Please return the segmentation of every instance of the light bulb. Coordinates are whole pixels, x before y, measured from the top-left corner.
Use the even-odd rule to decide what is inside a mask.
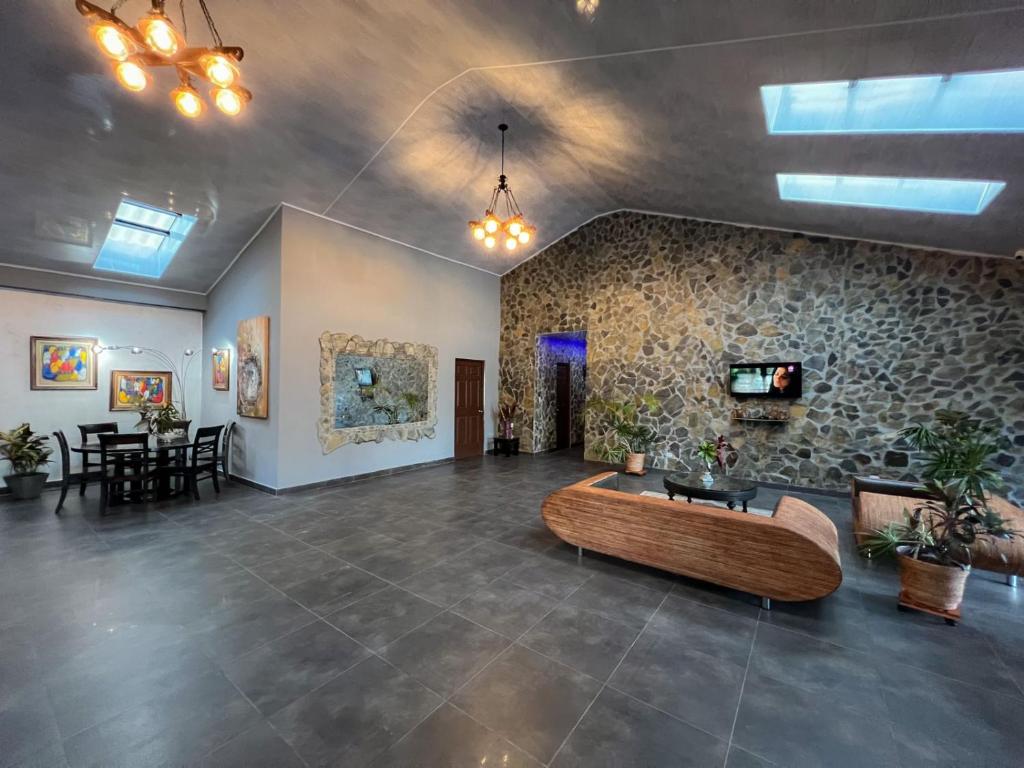
[[[531,236],[529,230],[524,228],[519,232],[518,236],[518,241],[522,244],[527,244],[530,240]]]
[[[517,237],[524,229],[523,224],[518,218],[513,218],[509,223],[507,229],[508,233],[513,237]]]
[[[241,112],[244,106],[244,99],[240,96],[238,92],[230,88],[213,88],[214,102],[218,109],[223,113],[230,116],[236,116]]]
[[[122,61],[117,64],[115,68],[115,77],[122,86],[130,91],[137,92],[144,90],[148,86],[149,77],[145,70],[133,61]]]
[[[142,348],[132,346],[130,351],[132,355],[137,355],[142,354]]]
[[[514,251],[518,244],[517,238],[509,236],[505,242],[505,246],[508,251]]]
[[[122,61],[128,57],[132,51],[133,46],[125,34],[113,24],[102,23],[94,26],[91,31],[95,41],[104,54],[114,59]]]
[[[489,216],[485,219],[484,226],[487,233],[492,234],[496,232],[499,227],[499,223],[497,219],[493,216]]]
[[[174,56],[183,45],[184,41],[168,19],[161,12],[154,12],[139,21],[138,27],[148,46],[155,52],[164,56]]]
[[[493,236],[489,235],[485,237],[484,242],[485,247],[489,249],[493,249],[496,244],[496,240]]]
[[[193,119],[197,117],[203,112],[204,106],[203,102],[194,88],[188,85],[182,85],[175,89],[171,92],[172,98],[178,111],[184,116]]]
[[[200,57],[200,65],[203,69],[206,76],[213,84],[222,88],[228,88],[234,83],[238,76],[238,69],[226,56],[219,54],[210,54]]]
[[[486,234],[484,227],[479,223],[478,223],[473,227],[472,231],[474,239],[479,240],[483,240]]]

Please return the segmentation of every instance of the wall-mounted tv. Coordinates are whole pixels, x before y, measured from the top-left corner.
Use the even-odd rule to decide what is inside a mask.
[[[757,397],[789,399],[802,397],[802,367],[800,362],[773,362],[771,363],[748,363],[730,364],[729,379],[730,394],[737,397]]]

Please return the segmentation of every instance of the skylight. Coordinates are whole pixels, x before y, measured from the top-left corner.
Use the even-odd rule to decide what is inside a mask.
[[[979,215],[1006,186],[1002,181],[947,179],[924,179],[888,177],[852,176],[776,173],[780,199],[788,201],[889,209],[946,214]]]
[[[195,217],[153,207],[124,198],[119,205],[106,239],[93,266],[97,269],[153,278],[159,278],[164,272],[196,221]]]
[[[769,134],[949,133],[1012,133],[1024,131],[1024,69],[942,75],[892,77],[858,80],[761,86],[761,95]]]

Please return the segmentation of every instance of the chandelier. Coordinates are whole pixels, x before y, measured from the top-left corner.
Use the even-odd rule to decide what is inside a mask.
[[[497,127],[501,133],[501,170],[498,180],[498,184],[494,189],[483,219],[469,222],[469,227],[475,240],[481,241],[486,248],[491,249],[496,247],[499,238],[503,239],[505,248],[509,251],[514,251],[520,244],[527,245],[536,231],[535,227],[528,225],[508,184],[508,180],[504,172],[504,140],[508,125],[503,123]],[[505,219],[499,218],[499,210],[504,211]]]
[[[126,0],[116,0],[109,12],[85,0],[75,0],[76,9],[91,23],[90,33],[103,54],[111,60],[114,76],[121,85],[130,91],[137,92],[145,90],[151,83],[150,68],[173,67],[178,75],[179,85],[169,93],[179,114],[191,119],[198,118],[205,111],[205,104],[194,84],[194,80],[211,84],[210,98],[219,111],[228,116],[238,116],[253,95],[239,84],[240,74],[238,64],[243,57],[242,47],[224,46],[204,0],[197,0],[213,40],[214,47],[189,47],[186,41],[187,27],[182,0],[182,32],[176,28],[164,10],[166,0],[151,0],[151,10],[132,28],[115,14]]]

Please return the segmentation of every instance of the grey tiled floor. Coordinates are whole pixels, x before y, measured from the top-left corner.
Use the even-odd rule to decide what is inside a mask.
[[[0,504],[0,766],[577,766],[1019,766],[1024,752],[1024,595],[982,572],[972,575],[961,627],[895,611],[896,576],[891,564],[863,562],[851,550],[848,501],[826,496],[808,497],[837,522],[843,546],[844,586],[823,601],[761,609],[756,598],[589,554],[581,559],[547,532],[539,518],[540,500],[550,490],[602,470],[570,453],[533,457],[487,457],[312,493],[273,498],[231,483],[218,498],[125,510],[106,519],[95,516],[96,493],[70,499],[62,517],[52,515],[53,493],[36,502]],[[757,506],[772,506],[780,492],[762,489]],[[657,488],[660,478],[654,474],[632,484]]]

